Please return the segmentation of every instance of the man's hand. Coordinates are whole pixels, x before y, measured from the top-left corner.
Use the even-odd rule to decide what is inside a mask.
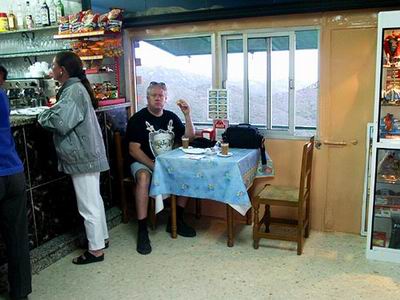
[[[185,100],[181,99],[178,99],[176,103],[181,110],[182,112],[185,116],[190,114],[191,110],[189,105]]]

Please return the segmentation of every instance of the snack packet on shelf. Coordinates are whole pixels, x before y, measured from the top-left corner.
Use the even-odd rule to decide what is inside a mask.
[[[69,24],[69,20],[68,16],[62,16],[61,18],[60,16],[59,22],[58,33],[61,34],[69,34],[70,32]]]
[[[107,30],[111,32],[120,32],[122,27],[122,14],[123,10],[119,9],[112,9],[108,14],[108,21]]]
[[[104,56],[109,57],[117,57],[122,56],[123,52],[122,44],[122,40],[117,38],[113,38],[115,39],[105,39],[104,42],[104,48],[103,46],[104,52]]]
[[[73,14],[69,16],[70,32],[71,33],[76,33],[80,32],[80,31],[82,27],[82,12],[78,12],[80,13]]]
[[[105,30],[105,31],[107,30],[108,18],[108,13],[107,13],[100,15],[98,19],[98,28],[101,30]]]
[[[99,16],[99,14],[93,14],[92,10],[82,11],[82,26],[80,31],[83,32],[89,32],[94,31],[97,27],[98,20]]]

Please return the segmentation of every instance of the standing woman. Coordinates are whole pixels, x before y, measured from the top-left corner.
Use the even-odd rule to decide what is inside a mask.
[[[100,192],[100,172],[108,170],[109,168],[100,127],[94,110],[97,106],[97,102],[90,84],[85,75],[80,57],[72,52],[59,52],[53,60],[52,69],[53,78],[61,83],[61,87],[56,96],[57,102],[49,109],[40,114],[38,120],[41,125],[54,133],[53,138],[58,158],[58,170],[71,175],[76,195],[79,212],[83,218],[89,247],[87,251],[72,261],[76,264],[86,264],[105,260],[103,250],[108,239],[108,233],[103,202]]]

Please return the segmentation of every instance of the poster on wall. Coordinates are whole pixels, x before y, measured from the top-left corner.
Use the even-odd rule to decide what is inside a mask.
[[[209,120],[220,119],[225,120],[229,119],[229,110],[228,112],[229,104],[229,94],[227,89],[209,89],[208,92],[207,110],[208,114],[208,118]]]

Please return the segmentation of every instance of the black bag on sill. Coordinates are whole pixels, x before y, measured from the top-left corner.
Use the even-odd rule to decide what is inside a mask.
[[[258,128],[250,124],[245,124],[241,123],[243,124],[233,125],[228,127],[222,135],[223,141],[229,143],[229,147],[236,148],[260,149],[262,165],[266,165],[266,159],[264,143],[264,139],[263,135],[259,132]]]

